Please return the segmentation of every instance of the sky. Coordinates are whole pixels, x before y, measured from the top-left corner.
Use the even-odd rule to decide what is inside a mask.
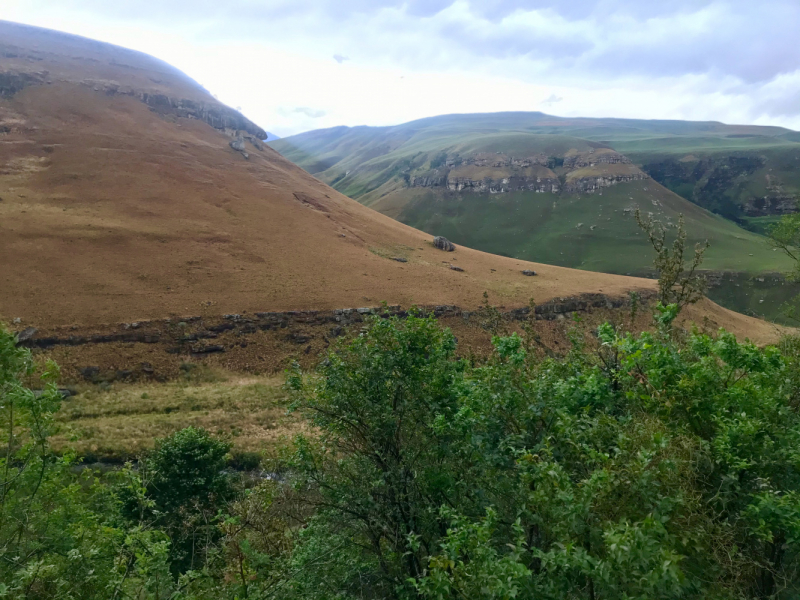
[[[147,52],[179,67],[227,104],[238,109],[268,131],[283,137],[309,130],[342,125],[391,125],[438,114],[505,111],[539,111],[561,116],[707,120],[782,126],[800,130],[800,0],[378,0],[1,0],[0,18],[69,32]]]

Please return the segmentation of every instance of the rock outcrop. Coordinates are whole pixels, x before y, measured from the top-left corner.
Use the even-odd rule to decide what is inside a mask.
[[[568,153],[564,158],[563,167],[571,169],[575,169],[595,166],[599,164],[629,164],[632,162],[627,157],[612,150],[603,148],[601,149],[593,149],[585,152],[575,153]]]
[[[757,198],[753,198],[743,205],[744,212],[748,216],[757,216],[782,215],[797,212],[798,206],[797,207],[798,198],[786,194],[781,196],[766,196]]]
[[[531,191],[539,193],[558,193],[560,184],[558,178],[532,178],[520,176],[512,176],[500,179],[487,178],[478,180],[456,177],[447,179],[446,184],[449,191],[464,191],[498,193],[503,193],[523,191]]]
[[[511,176],[498,179],[489,178],[475,179],[464,177],[454,177],[446,175],[427,175],[410,178],[410,186],[432,188],[440,187],[457,192],[465,191],[479,193],[503,193],[525,191],[531,191],[539,193],[559,193],[560,183],[557,177],[539,177]]]
[[[446,238],[441,236],[436,236],[433,240],[434,247],[447,252],[452,252],[456,249],[455,245]]]
[[[442,158],[431,162],[432,170],[415,175],[405,174],[408,187],[442,188],[452,192],[467,192],[497,194],[519,192],[552,193],[590,193],[619,183],[647,179],[647,175],[637,169],[627,157],[609,148],[595,148],[582,152],[571,150],[562,158],[540,154],[524,157],[515,157],[503,154],[480,153],[465,157],[461,156]],[[566,185],[552,169],[557,169],[560,174],[566,169]],[[574,173],[583,169],[585,173]]]
[[[616,175],[605,175],[575,178],[566,182],[564,188],[564,193],[590,193],[621,183],[633,181],[644,180],[650,178],[644,173],[632,173],[634,174]]]
[[[48,75],[47,71],[43,71],[31,73],[13,72],[0,72],[0,97],[10,97],[16,94],[27,86],[45,83],[46,79]]]
[[[145,92],[138,92],[132,89],[107,84],[100,90],[109,95],[126,95],[135,97],[147,105],[155,112],[162,115],[171,115],[176,117],[197,119],[205,122],[216,129],[224,131],[230,135],[234,135],[239,132],[244,132],[262,141],[267,135],[265,131],[256,125],[237,111],[220,103],[210,103],[170,97],[160,94],[152,94]],[[86,86],[93,82],[84,82]]]
[[[221,103],[197,101],[172,97],[165,95],[136,90],[128,86],[120,86],[116,82],[85,79],[80,84],[108,95],[121,95],[134,97],[148,106],[151,110],[163,116],[198,119],[219,130],[225,131],[229,135],[234,136],[243,132],[260,149],[264,149],[260,142],[268,136],[266,132],[237,111]],[[33,85],[40,85],[55,82],[47,71],[28,72],[16,71],[0,72],[0,97],[11,97],[26,87]]]
[[[490,167],[499,168],[507,167],[514,168],[528,168],[534,166],[552,166],[553,160],[544,154],[538,154],[526,157],[515,157],[503,154],[478,153],[473,156],[448,158],[445,161],[445,167],[452,168],[462,166]]]
[[[188,360],[241,368],[263,372],[282,371],[288,358],[297,358],[299,345],[314,344],[311,355],[321,358],[335,338],[349,334],[357,335],[370,315],[392,315],[404,319],[409,313],[398,305],[316,311],[264,312],[218,316],[195,316],[138,322],[135,333],[131,323],[86,327],[69,326],[49,330],[19,342],[21,346],[61,359],[63,382],[88,380],[96,383],[118,381],[151,380],[164,381],[181,374]],[[509,322],[530,320],[551,321],[568,319],[573,313],[590,313],[596,310],[617,309],[631,305],[628,296],[584,295],[556,298],[535,306],[533,314],[528,306],[501,312],[503,320]],[[419,306],[422,314],[445,320],[445,324],[480,325],[480,311],[466,310],[454,305]],[[654,293],[643,290],[639,299],[649,302]],[[307,345],[302,354],[309,354]]]

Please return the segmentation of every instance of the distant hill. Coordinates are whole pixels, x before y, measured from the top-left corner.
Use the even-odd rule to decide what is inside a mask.
[[[657,121],[613,119],[566,119],[539,113],[509,113],[448,115],[424,119],[393,127],[340,127],[295,135],[270,144],[279,152],[333,187],[368,206],[422,230],[449,236],[455,241],[493,253],[595,271],[642,274],[651,267],[652,251],[631,217],[635,206],[674,226],[680,213],[685,216],[690,242],[711,241],[704,268],[729,275],[714,277],[724,283],[719,299],[738,309],[773,315],[793,287],[758,282],[762,274],[786,271],[790,267],[784,257],[768,248],[763,237],[710,210],[715,208],[703,193],[679,195],[688,185],[684,172],[672,167],[677,164],[696,176],[695,187],[713,187],[720,178],[706,175],[706,171],[725,171],[718,161],[749,165],[739,154],[759,148],[748,184],[737,174],[724,181],[735,181],[738,189],[754,189],[759,176],[781,177],[782,193],[791,194],[798,171],[787,161],[782,171],[769,171],[772,157],[800,154],[795,132],[777,127],[736,126],[713,122]],[[758,199],[739,199],[739,203],[759,205]],[[696,174],[692,167],[700,164],[706,169]],[[740,283],[755,280],[759,289]]]

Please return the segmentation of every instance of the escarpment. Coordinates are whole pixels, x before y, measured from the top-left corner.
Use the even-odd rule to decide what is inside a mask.
[[[593,148],[584,152],[571,151],[567,152],[563,160],[563,166],[568,169],[573,169],[589,167],[606,164],[630,164],[632,161],[625,156],[613,150],[604,148],[598,149]]]
[[[592,193],[617,184],[648,179],[647,175],[641,172],[634,172],[625,174],[605,174],[582,176],[568,178],[564,186],[564,192],[568,194],[585,193]]]
[[[516,192],[528,192],[560,194],[591,193],[621,183],[649,179],[648,175],[640,170],[625,156],[608,148],[592,148],[587,151],[568,150],[563,156],[549,156],[543,153],[519,157],[498,153],[477,153],[473,155],[445,155],[431,161],[428,170],[405,174],[407,187],[439,188],[454,192],[468,192],[498,194]]]
[[[782,196],[767,196],[752,198],[748,199],[742,206],[744,213],[748,216],[761,216],[782,215],[797,212],[797,208],[798,198],[787,195]]]

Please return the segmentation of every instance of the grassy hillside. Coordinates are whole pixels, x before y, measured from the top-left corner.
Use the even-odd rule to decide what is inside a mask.
[[[648,201],[642,208],[668,223],[677,224],[679,212],[684,213],[691,242],[709,239],[712,245],[705,265],[708,269],[754,273],[771,268],[776,271],[788,266],[782,256],[772,251],[760,236],[737,227],[724,219],[685,202],[651,181],[637,181],[617,185],[597,194],[559,196],[545,193],[471,194],[409,190],[399,190],[374,203],[373,207],[413,226],[438,235],[443,235],[457,243],[495,253],[545,263],[597,271],[635,274],[645,271],[652,264],[652,251],[648,242],[635,223],[630,208],[637,202]]]
[[[457,257],[444,257],[428,235],[385,217],[336,192],[261,143],[266,133],[175,69],[152,57],[87,39],[0,21],[0,204],[2,284],[0,288],[0,319],[39,331],[64,326],[96,327],[89,336],[118,331],[141,321],[178,317],[216,316],[262,312],[335,309],[394,304],[478,306],[485,291],[502,298],[510,306],[525,306],[532,295],[539,300],[604,290],[621,294],[652,285],[650,281],[566,271],[460,248]],[[434,147],[453,132],[436,127],[419,134],[416,126],[386,133],[376,144],[370,129],[341,129],[310,136],[310,143],[294,157],[298,162],[315,160],[336,178],[343,167],[381,158],[395,149],[405,156],[421,155],[414,143]],[[392,170],[376,172],[377,181],[353,180],[348,184],[373,186],[393,179]],[[526,277],[519,271],[530,267],[542,273],[538,278]],[[451,269],[442,259],[457,260],[460,270]],[[459,144],[470,143],[463,129]],[[242,138],[232,147],[231,133]],[[235,353],[233,342],[224,351]]]
[[[636,159],[662,144],[676,151],[697,146],[699,139],[706,139],[710,145],[744,147],[749,140],[769,138],[774,147],[796,147],[800,156],[800,144],[786,139],[787,129],[673,121],[631,121],[615,119],[562,119],[537,113],[504,113],[483,115],[452,115],[420,120],[395,127],[373,128],[366,127],[325,129],[283,139],[271,144],[281,153],[338,190],[398,220],[431,233],[445,235],[459,243],[490,252],[571,267],[619,273],[642,272],[650,266],[651,255],[628,210],[636,206],[674,223],[683,212],[692,243],[708,239],[713,243],[705,265],[708,269],[754,273],[785,270],[788,266],[783,257],[769,250],[763,238],[699,207],[653,180],[623,182],[590,194],[515,192],[503,194],[494,193],[454,192],[441,187],[422,188],[409,185],[412,177],[438,172],[448,157],[469,157],[483,153],[521,157],[540,153],[548,157],[553,175],[564,181],[573,176],[604,176],[620,165],[600,165],[567,171],[560,166],[568,153],[637,148]],[[496,170],[472,168],[475,178],[498,177]],[[452,171],[461,177],[463,166]]]
[[[632,209],[637,206],[674,226],[680,213],[684,215],[691,243],[707,239],[712,243],[704,267],[710,270],[741,273],[750,278],[768,272],[784,272],[789,266],[784,257],[769,248],[762,233],[778,218],[774,212],[787,210],[800,187],[800,145],[797,134],[783,128],[729,125],[716,122],[648,121],[616,119],[565,119],[534,112],[439,116],[392,127],[344,127],[310,132],[273,142],[273,148],[341,192],[381,212],[431,234],[448,236],[454,242],[497,254],[575,268],[616,273],[644,273],[651,267],[652,251],[632,219]],[[720,298],[729,306],[752,309],[743,292],[728,288]],[[557,189],[514,189],[514,178],[557,183]],[[615,180],[607,186],[587,191],[570,183],[602,179]],[[533,166],[514,166],[514,160],[538,156]],[[770,307],[780,304],[769,295],[765,304]],[[601,157],[616,154],[617,159],[605,163]]]

